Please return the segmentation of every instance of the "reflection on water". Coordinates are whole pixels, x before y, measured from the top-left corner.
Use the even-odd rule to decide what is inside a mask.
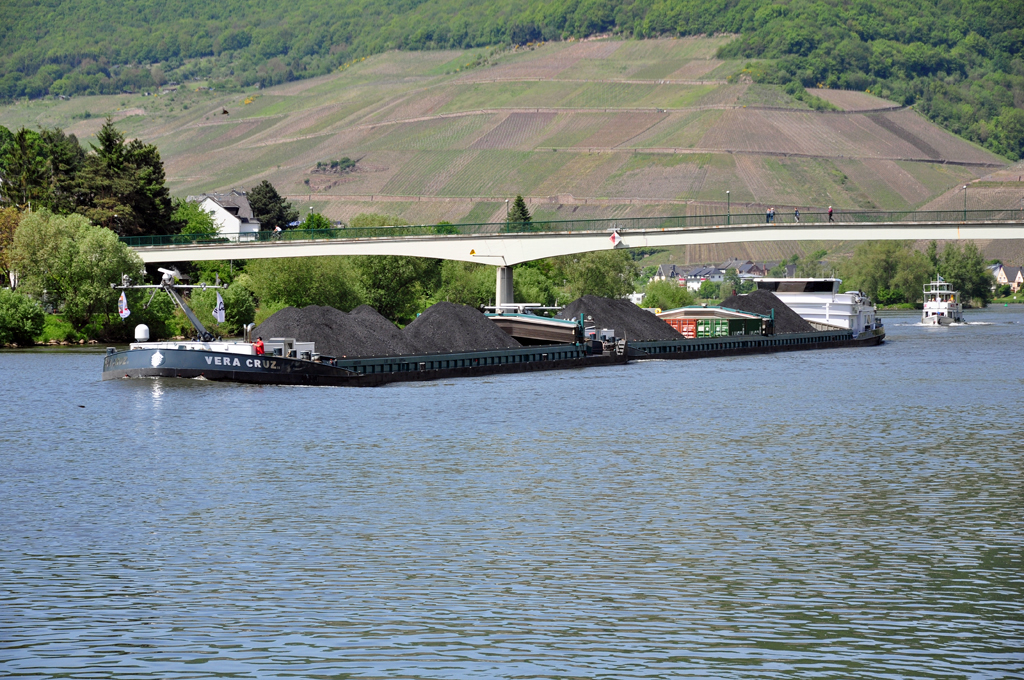
[[[102,677],[455,677],[559,676],[769,678],[929,677],[1000,678],[1023,674],[1021,464],[1022,313],[1013,308],[971,313],[988,327],[918,329],[913,315],[888,319],[890,341],[881,348],[635,365],[599,370],[494,377],[371,389],[257,387],[160,380],[99,383],[101,354],[3,353],[0,512],[0,646],[5,675]]]

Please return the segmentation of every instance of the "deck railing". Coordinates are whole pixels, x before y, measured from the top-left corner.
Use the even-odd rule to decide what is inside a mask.
[[[570,220],[442,225],[425,225],[319,229],[312,230],[290,229],[278,233],[263,231],[229,237],[216,233],[121,237],[121,241],[132,247],[220,244],[247,244],[280,241],[307,241],[447,235],[563,233],[657,230],[720,227],[767,224],[765,213],[745,213],[741,214],[722,214]],[[832,218],[835,223],[971,222],[1024,220],[1024,210],[999,209],[995,210],[893,211],[835,211]],[[801,212],[799,219],[800,224],[822,224],[830,222],[827,212]],[[797,219],[793,213],[777,213],[773,224],[797,224]]]

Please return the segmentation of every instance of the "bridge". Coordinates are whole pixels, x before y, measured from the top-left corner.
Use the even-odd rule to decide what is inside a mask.
[[[147,264],[184,261],[352,255],[394,255],[468,261],[497,267],[497,303],[512,302],[512,267],[516,264],[549,257],[613,249],[768,241],[1024,239],[1024,210],[965,210],[961,211],[873,211],[836,213],[831,223],[826,213],[804,213],[798,223],[792,215],[780,216],[780,222],[766,222],[764,215],[715,215],[463,225],[427,225],[309,230],[288,230],[276,236],[270,232],[253,233],[250,240],[230,240],[218,234],[190,234],[122,238]]]

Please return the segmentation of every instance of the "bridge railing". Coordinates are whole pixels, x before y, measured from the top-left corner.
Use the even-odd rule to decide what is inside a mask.
[[[770,222],[765,213],[745,213],[546,221],[396,226],[319,229],[313,230],[289,229],[275,234],[272,230],[227,237],[218,233],[121,237],[121,241],[132,247],[175,246],[218,244],[247,244],[282,241],[307,241],[449,235],[558,233],[633,231],[719,227],[766,224],[821,224],[830,222],[828,212],[800,212],[799,221],[793,212],[777,213]],[[999,209],[994,210],[896,211],[835,211],[831,220],[837,223],[974,222],[1016,220],[1024,219],[1023,210]]]

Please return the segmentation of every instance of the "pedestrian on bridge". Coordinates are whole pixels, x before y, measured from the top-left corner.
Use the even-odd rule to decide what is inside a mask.
[[[771,208],[767,208],[769,209],[766,209],[766,223],[770,223],[771,221]]]
[[[828,222],[832,223],[834,221],[833,218],[833,210],[832,206],[829,206],[828,211]]]
[[[799,223],[800,221],[800,212],[798,208],[794,208],[794,214],[795,222]]]

